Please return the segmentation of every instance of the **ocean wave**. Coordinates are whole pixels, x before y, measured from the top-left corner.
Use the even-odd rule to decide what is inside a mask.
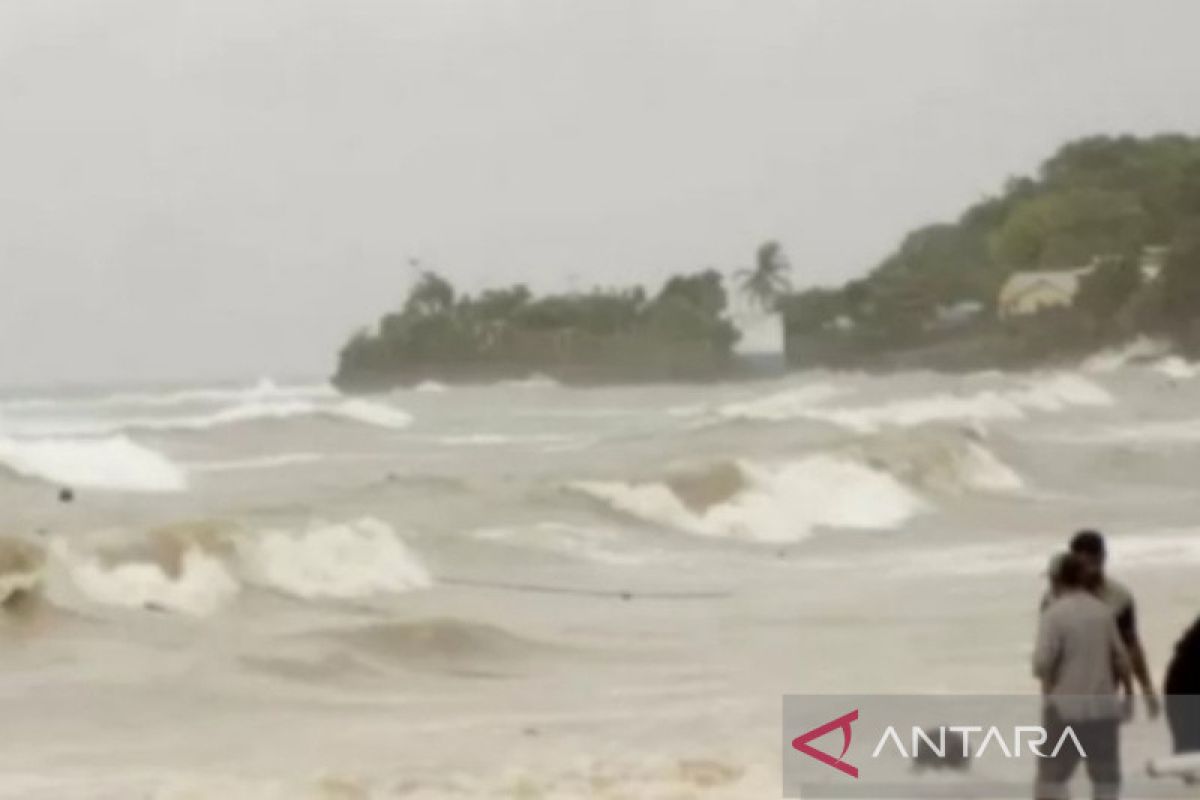
[[[166,433],[171,432],[199,432],[235,425],[313,417],[343,421],[394,430],[407,428],[414,419],[405,411],[380,401],[360,399],[347,399],[332,403],[293,399],[249,401],[210,412],[184,416],[143,416],[112,419],[80,419],[76,418],[23,420],[10,418],[5,420],[4,429],[26,436],[107,436],[130,432]]]
[[[615,509],[653,523],[708,536],[765,541],[793,541],[806,538],[817,528],[888,529],[898,527],[916,514],[932,509],[937,498],[973,492],[1010,493],[1023,489],[1022,477],[988,448],[981,434],[959,430],[924,429],[893,431],[779,464],[732,459],[669,474],[658,481],[578,481],[568,487],[600,500]]]
[[[0,437],[0,463],[21,475],[71,487],[140,492],[172,492],[186,489],[187,479],[185,471],[161,453],[141,445],[124,436],[99,438],[47,438],[27,440]]]
[[[240,572],[249,582],[278,590],[303,599],[333,598],[349,599],[389,593],[401,593],[431,586],[432,579],[426,567],[387,523],[368,517],[351,522],[338,524],[316,523],[301,531],[265,530],[238,539],[236,543]]]
[[[773,393],[763,397],[727,404],[718,408],[718,416],[724,419],[744,419],[774,422],[793,420],[806,420],[829,423],[860,433],[870,433],[889,427],[913,427],[937,422],[960,421],[1022,420],[1031,412],[1056,412],[1075,407],[1095,407],[1111,405],[1114,399],[1106,390],[1079,374],[1065,372],[1024,379],[1015,387],[985,390],[972,393],[941,393],[896,400],[878,405],[853,407],[842,405],[829,405],[829,401],[846,393],[845,388],[827,384],[819,384]],[[681,414],[692,409],[675,409],[671,412]]]
[[[1170,356],[1160,360],[1153,365],[1152,369],[1167,377],[1178,381],[1191,380],[1200,374],[1200,365],[1185,360],[1178,356]]]
[[[966,421],[1022,420],[1031,412],[1053,413],[1080,407],[1101,407],[1113,405],[1113,398],[1105,389],[1079,375],[1066,372],[1024,381],[1016,388],[987,390],[969,394],[944,393],[858,408],[819,408],[802,411],[803,416],[832,423],[857,432],[872,432],[888,427],[913,427],[937,422]]]
[[[718,410],[719,415],[726,418],[771,421],[783,421],[803,416],[815,406],[846,393],[847,389],[830,384],[820,383],[781,391],[759,398],[723,405]],[[672,414],[687,416],[687,408],[672,409]]]
[[[842,456],[816,455],[796,461],[772,465],[741,461],[725,462],[700,471],[672,476],[660,482],[580,481],[569,484],[570,488],[602,501],[617,510],[650,522],[704,536],[768,542],[785,542],[806,539],[817,528],[892,529],[929,507],[923,499],[892,476]]]
[[[176,613],[191,616],[209,616],[229,606],[247,586],[270,589],[304,600],[352,599],[417,590],[432,585],[432,578],[422,562],[389,525],[371,517],[340,523],[314,523],[297,530],[276,529],[258,530],[216,520],[177,524],[142,532],[110,531],[69,539],[53,536],[37,559],[25,550],[41,553],[42,543],[24,544],[20,551],[0,540],[0,587],[21,588],[44,584],[50,600],[67,608],[95,605]]]
[[[76,408],[81,406],[104,407],[145,407],[156,408],[205,403],[229,403],[248,402],[273,398],[312,399],[326,399],[338,397],[338,391],[328,383],[281,385],[268,378],[263,378],[251,385],[234,387],[200,387],[149,392],[120,392],[102,395],[14,398],[0,402],[0,407],[20,409]]]
[[[1142,336],[1121,346],[1103,350],[1090,356],[1082,362],[1081,369],[1085,372],[1099,374],[1114,372],[1132,364],[1164,357],[1170,350],[1169,342]]]
[[[1020,475],[986,447],[980,435],[963,431],[922,429],[917,431],[909,430],[877,436],[857,444],[849,450],[856,458],[873,467],[885,471],[908,485],[927,493],[956,494],[973,491],[1006,493],[1023,489],[1024,482]]]
[[[553,378],[544,374],[538,373],[534,373],[524,378],[499,381],[496,385],[504,387],[527,389],[548,389],[561,388],[561,384]]]
[[[80,596],[84,602],[107,606],[171,612],[195,616],[207,616],[222,608],[238,594],[241,587],[223,559],[197,548],[189,549],[182,553],[178,564],[173,570],[153,561],[107,561],[101,554],[85,552],[61,539],[51,541],[51,563],[57,565],[69,584],[69,591]]]

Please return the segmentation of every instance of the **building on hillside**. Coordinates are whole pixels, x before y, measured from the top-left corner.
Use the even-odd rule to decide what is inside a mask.
[[[1021,272],[1013,273],[1002,286],[997,303],[997,313],[1002,319],[1030,315],[1053,307],[1066,307],[1072,305],[1082,279],[1092,271],[1093,266],[1080,268],[1054,271]]]

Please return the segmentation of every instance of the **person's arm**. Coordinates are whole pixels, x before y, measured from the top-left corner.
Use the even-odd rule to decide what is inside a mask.
[[[1039,619],[1032,661],[1033,674],[1040,680],[1043,692],[1048,693],[1053,686],[1059,661],[1061,643],[1053,618],[1043,614]]]
[[[1152,718],[1158,717],[1159,709],[1159,701],[1150,674],[1148,663],[1137,631],[1135,606],[1131,598],[1129,603],[1118,616],[1116,621],[1121,640],[1127,652],[1132,674],[1141,688],[1145,701],[1148,715]]]

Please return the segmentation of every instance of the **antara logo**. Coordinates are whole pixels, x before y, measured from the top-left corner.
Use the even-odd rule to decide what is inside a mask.
[[[851,745],[852,735],[851,723],[858,719],[860,712],[856,709],[846,714],[832,720],[803,734],[792,741],[792,748],[856,779],[860,776],[857,767],[843,760]],[[827,753],[811,747],[810,742],[838,729],[843,733],[843,746],[840,754],[836,758]]]

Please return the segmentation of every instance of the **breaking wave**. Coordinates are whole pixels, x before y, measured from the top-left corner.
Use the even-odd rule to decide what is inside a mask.
[[[568,487],[600,500],[616,510],[653,523],[705,536],[769,542],[798,541],[823,528],[884,530],[898,527],[915,515],[932,509],[930,497],[976,492],[1012,492],[1023,488],[1021,476],[990,451],[976,435],[955,431],[926,431],[877,437],[830,452],[819,453],[789,462],[770,464],[741,460],[725,461],[688,471],[675,473],[655,482],[576,481]]]
[[[240,403],[282,398],[301,399],[322,399],[338,397],[337,390],[329,384],[279,385],[269,378],[264,378],[249,386],[231,387],[201,387],[153,392],[122,392],[99,396],[13,398],[0,403],[3,407],[19,409],[72,408],[83,406],[102,407],[138,407],[157,408],[204,403]]]
[[[815,406],[845,393],[845,389],[829,384],[821,383],[777,392],[761,398],[724,405],[717,410],[720,415],[727,418],[772,421],[782,421],[803,416]]]
[[[141,492],[170,492],[184,490],[187,485],[186,472],[167,457],[124,436],[99,438],[49,438],[26,440],[0,437],[0,463],[20,475],[74,487]]]
[[[389,525],[371,517],[342,523],[314,523],[300,530],[250,530],[215,522],[173,525],[136,535],[99,535],[77,539],[52,538],[46,548],[44,565],[37,561],[35,569],[8,569],[22,581],[38,583],[45,577],[51,600],[67,606],[94,605],[208,616],[228,606],[248,586],[270,589],[304,600],[365,598],[376,595],[411,591],[433,585],[426,567]],[[34,564],[27,555],[7,557],[8,549],[0,547],[0,582],[6,579],[5,564]]]
[[[248,581],[305,599],[329,598],[348,599],[386,593],[399,593],[432,586],[432,578],[424,565],[388,524],[373,518],[363,518],[354,522],[339,524],[315,524],[298,533],[281,530],[267,530],[239,539],[236,545],[241,573]]]
[[[126,432],[202,432],[227,426],[266,421],[282,421],[306,417],[317,417],[395,430],[404,429],[412,423],[412,416],[405,411],[382,402],[360,399],[348,399],[330,403],[297,399],[251,401],[205,413],[182,416],[144,416],[113,419],[90,419],[6,420],[6,427],[19,433],[36,436],[108,436]]]
[[[1103,374],[1117,371],[1127,366],[1166,356],[1170,349],[1170,344],[1164,341],[1142,336],[1121,346],[1100,351],[1085,359],[1081,367],[1086,372]]]
[[[849,407],[824,405],[819,392],[798,396],[774,395],[760,400],[723,407],[722,415],[765,420],[806,419],[834,424],[856,432],[867,433],[890,427],[913,427],[930,423],[956,421],[1021,420],[1031,412],[1058,412],[1077,407],[1098,407],[1111,405],[1114,399],[1106,390],[1083,377],[1072,373],[1060,373],[1026,380],[1014,388],[985,390],[969,394],[945,393],[899,400],[875,406]]]
[[[744,461],[725,462],[697,472],[673,476],[661,482],[621,482],[581,481],[570,484],[571,488],[605,502],[613,508],[646,521],[705,536],[767,542],[785,542],[806,539],[816,528],[891,529],[927,508],[925,501],[890,475],[841,456],[818,455],[775,466]]]

